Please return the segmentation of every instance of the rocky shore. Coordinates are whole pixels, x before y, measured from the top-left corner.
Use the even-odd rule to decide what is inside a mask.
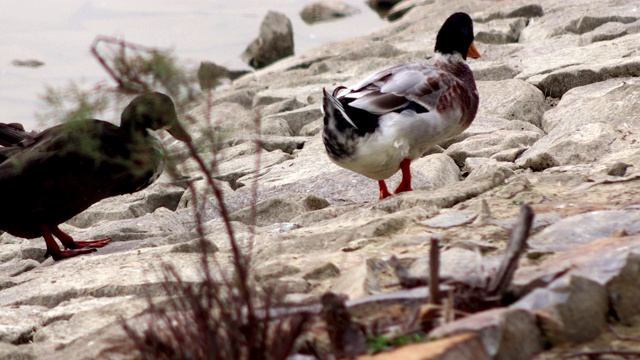
[[[531,205],[536,215],[528,248],[511,285],[526,295],[510,306],[479,313],[437,328],[430,335],[447,341],[408,346],[404,351],[428,355],[429,349],[465,346],[474,349],[477,359],[492,358],[504,359],[555,358],[558,347],[598,340],[593,346],[640,349],[636,343],[604,338],[609,321],[621,332],[640,332],[640,96],[640,4],[630,0],[455,1],[415,2],[404,16],[368,36],[332,44],[285,59],[244,76],[215,91],[188,115],[202,120],[191,127],[194,133],[211,123],[226,135],[220,149],[202,156],[221,159],[215,176],[222,189],[240,240],[255,233],[253,266],[260,278],[274,282],[286,292],[283,300],[292,303],[312,302],[328,290],[356,299],[399,289],[388,261],[396,255],[414,276],[424,276],[430,238],[439,238],[443,247],[441,258],[443,276],[467,280],[475,275],[479,281],[495,271],[522,203]],[[44,259],[44,242],[0,235],[0,359],[128,359],[127,338],[116,319],[134,317],[147,307],[146,293],[159,293],[161,263],[173,264],[185,281],[199,281],[199,256],[190,192],[166,174],[158,183],[139,193],[108,199],[93,206],[61,227],[77,239],[111,237],[114,242],[94,253],[58,262]],[[412,164],[415,191],[377,201],[377,182],[337,167],[326,156],[322,142],[321,89],[354,82],[379,68],[408,61],[432,61],[435,34],[444,19],[454,11],[467,11],[474,20],[476,42],[483,58],[469,61],[477,81],[480,97],[479,115],[469,129]],[[213,198],[209,195],[204,230],[222,264],[226,261],[230,248]],[[198,176],[190,159],[177,168],[184,176]],[[256,118],[260,118],[260,149],[256,149]],[[251,223],[253,195],[257,196],[255,225]],[[179,144],[166,143],[169,152],[185,151]],[[195,188],[205,189],[204,180],[197,180]],[[398,173],[390,181],[391,187],[400,181]]]

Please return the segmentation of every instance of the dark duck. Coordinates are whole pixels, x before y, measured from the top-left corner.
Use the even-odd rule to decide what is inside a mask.
[[[324,89],[323,107],[324,123],[323,139],[327,153],[332,161],[340,166],[378,181],[381,199],[391,196],[384,180],[401,170],[403,179],[394,193],[412,191],[410,165],[412,160],[420,157],[431,147],[460,133],[470,126],[477,112],[479,99],[473,74],[466,62],[467,57],[479,58],[480,54],[474,44],[473,26],[471,18],[465,13],[455,13],[446,20],[437,34],[434,64],[414,63],[401,64],[379,71],[350,87],[339,86],[330,94]]]
[[[170,97],[157,92],[137,96],[122,112],[120,126],[99,120],[70,121],[47,129],[35,135],[24,131],[20,124],[0,124],[0,167],[0,198],[4,202],[0,209],[0,229],[18,237],[27,238],[45,237],[47,254],[58,260],[92,252],[108,243],[111,239],[76,241],[69,235],[60,230],[59,225],[101,200],[109,197],[136,192],[145,188],[156,180],[164,169],[164,152],[159,138],[152,130],[166,129],[175,139],[190,142],[190,136],[179,124],[174,104]],[[63,251],[58,245],[54,237],[63,244]]]

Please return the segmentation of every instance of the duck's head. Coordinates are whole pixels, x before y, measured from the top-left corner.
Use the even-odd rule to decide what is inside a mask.
[[[135,97],[124,110],[121,116],[121,127],[140,131],[165,129],[176,139],[187,142],[191,141],[191,137],[181,125],[178,120],[174,103],[170,97],[164,94],[157,92],[151,92]]]
[[[480,54],[473,42],[474,39],[473,24],[472,20],[468,14],[462,12],[458,12],[449,17],[442,26],[438,33],[436,40],[435,51],[444,55],[451,55],[456,53],[460,54],[465,61],[467,56],[473,58],[479,58]]]

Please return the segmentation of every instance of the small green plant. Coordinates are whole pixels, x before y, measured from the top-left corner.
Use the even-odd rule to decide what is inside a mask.
[[[382,335],[371,338],[368,339],[368,353],[373,354],[380,352],[393,349],[397,347],[413,343],[417,343],[424,342],[428,340],[426,334],[422,333],[415,333],[413,334],[403,335],[398,337],[392,338]]]

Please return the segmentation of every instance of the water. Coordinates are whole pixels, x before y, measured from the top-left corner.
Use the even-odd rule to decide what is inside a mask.
[[[43,109],[39,96],[45,92],[45,86],[61,87],[73,82],[89,85],[109,78],[90,53],[90,45],[97,35],[115,36],[142,45],[174,49],[176,55],[182,60],[196,64],[205,59],[234,69],[249,69],[241,60],[240,55],[246,47],[258,34],[260,23],[269,9],[285,13],[292,20],[296,55],[324,43],[366,34],[385,24],[362,0],[343,0],[360,9],[360,14],[328,23],[306,25],[297,14],[311,0],[280,0],[276,1],[256,0],[105,0],[101,1],[81,0],[48,1],[34,0],[9,1],[0,0],[2,7],[0,14],[0,108],[2,112],[1,122],[22,122],[27,129],[42,128],[34,114]],[[35,59],[46,64],[38,68],[16,67],[10,63],[15,60]]]

